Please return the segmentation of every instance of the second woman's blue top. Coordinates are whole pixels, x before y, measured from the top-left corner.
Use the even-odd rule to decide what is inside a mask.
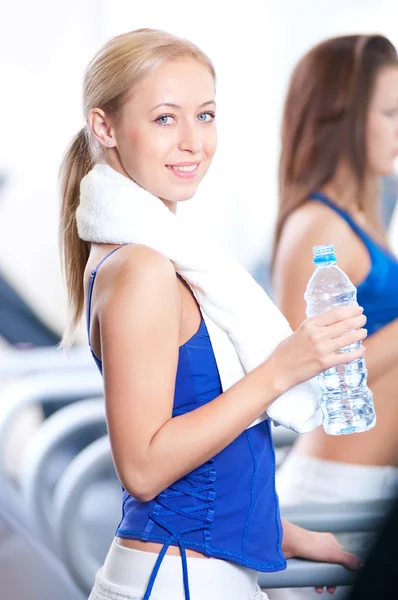
[[[335,204],[326,196],[319,192],[313,192],[308,199],[319,201],[337,213],[349,226],[360,239],[368,251],[370,259],[370,269],[364,280],[357,286],[357,298],[359,305],[363,307],[367,320],[366,326],[369,336],[398,318],[398,260],[391,252],[374,241],[370,235],[356,223],[349,213]]]

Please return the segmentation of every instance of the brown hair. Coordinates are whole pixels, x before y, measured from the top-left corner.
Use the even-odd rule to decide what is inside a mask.
[[[88,258],[90,245],[79,238],[75,216],[80,196],[80,182],[96,162],[105,162],[105,150],[95,139],[87,122],[90,111],[94,108],[101,108],[108,115],[116,119],[135,85],[152,70],[172,60],[183,58],[193,58],[207,67],[215,79],[215,71],[210,59],[196,46],[190,42],[160,30],[140,29],[115,37],[105,44],[88,66],[84,80],[84,115],[86,124],[74,138],[64,157],[60,171],[61,195],[61,209],[59,239],[60,249],[66,280],[70,313],[70,321],[64,336],[63,345],[67,344],[82,314],[84,304],[83,275]]]
[[[355,178],[359,192],[364,192],[367,176],[366,124],[370,99],[378,72],[383,67],[398,65],[397,52],[389,40],[382,35],[349,35],[329,39],[312,48],[300,61],[293,71],[285,103],[281,134],[281,150],[279,168],[279,208],[274,240],[273,261],[285,222],[291,213],[305,202],[311,192],[318,190],[334,177],[340,158],[345,157]],[[373,224],[378,222],[375,202],[370,203],[364,194],[358,199],[359,205]]]

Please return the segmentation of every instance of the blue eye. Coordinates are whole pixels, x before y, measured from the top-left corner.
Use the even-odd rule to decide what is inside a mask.
[[[156,122],[160,124],[161,125],[168,126],[166,125],[171,125],[171,121],[170,120],[174,117],[171,115],[162,115],[156,119]]]
[[[397,116],[398,112],[398,110],[397,108],[393,108],[395,109],[392,109],[384,111],[386,116],[389,117],[393,117]]]
[[[207,112],[200,113],[198,116],[198,120],[202,122],[210,122],[214,120],[215,116],[216,115],[212,112],[207,111]]]

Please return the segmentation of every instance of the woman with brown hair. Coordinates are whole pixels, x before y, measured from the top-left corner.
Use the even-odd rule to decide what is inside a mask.
[[[295,330],[305,317],[304,291],[313,271],[312,247],[319,244],[334,244],[339,266],[358,288],[358,301],[367,317],[368,338],[365,342],[369,386],[373,392],[377,419],[376,427],[365,433],[341,436],[328,436],[321,427],[299,437],[277,476],[278,490],[281,504],[312,502],[355,501],[388,498],[396,493],[398,481],[398,405],[395,398],[398,376],[398,262],[387,246],[386,233],[380,220],[379,177],[393,173],[393,161],[398,155],[398,61],[396,51],[391,42],[381,35],[351,35],[329,39],[310,50],[298,63],[291,78],[283,117],[280,168],[280,200],[273,259],[273,279],[277,303]]]

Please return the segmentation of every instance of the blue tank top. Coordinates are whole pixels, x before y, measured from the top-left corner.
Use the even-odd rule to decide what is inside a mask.
[[[363,306],[367,321],[368,335],[371,335],[394,320],[398,317],[398,260],[388,249],[383,247],[372,239],[370,235],[357,224],[348,212],[335,204],[323,194],[319,192],[310,194],[309,199],[321,202],[339,214],[361,240],[369,253],[371,266],[367,275],[357,288],[357,297],[359,305]]]
[[[275,458],[269,421],[266,420],[242,433],[222,451],[204,464],[174,483],[149,502],[140,502],[123,489],[122,508],[122,517],[115,534],[120,537],[163,544],[143,599],[148,600],[164,555],[170,545],[178,546],[181,553],[186,600],[190,599],[186,555],[186,549],[198,551],[209,557],[228,560],[258,571],[268,572],[286,569],[286,562],[281,549],[282,531],[278,500],[275,489]],[[186,343],[180,346],[174,393],[173,417],[187,413],[213,400],[222,393],[220,378],[205,321],[202,318],[199,330]],[[90,313],[92,292],[96,274],[102,264],[117,248],[100,262],[97,268],[92,271],[88,295],[88,327],[89,345],[95,361],[102,374],[102,362],[94,355],[90,343]]]

